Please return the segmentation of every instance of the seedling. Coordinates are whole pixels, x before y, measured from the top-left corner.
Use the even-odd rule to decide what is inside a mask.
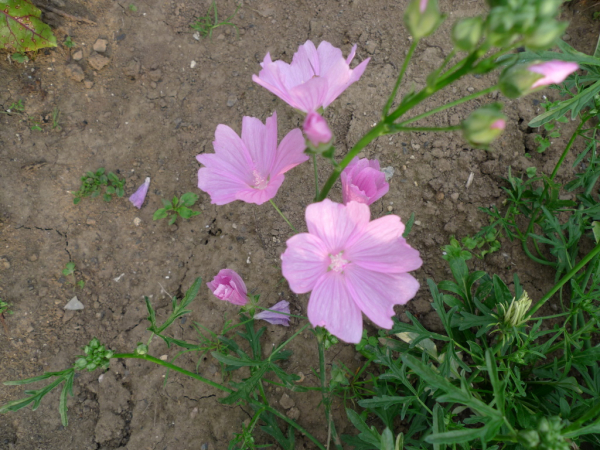
[[[239,36],[239,31],[237,26],[229,21],[236,15],[240,7],[239,4],[233,14],[220,23],[218,20],[217,6],[214,0],[213,1],[207,12],[206,16],[198,17],[194,23],[190,25],[191,28],[199,32],[201,37],[207,37],[211,38],[213,30],[214,29],[220,26],[227,25],[234,27]]]
[[[17,102],[13,102],[6,111],[0,111],[1,112],[6,114],[10,114],[15,112],[19,113],[24,111],[24,106],[21,99],[20,98]]]
[[[76,268],[76,266],[74,262],[68,262],[62,272],[62,273],[65,277],[72,276],[74,289],[76,288],[74,287],[78,287],[82,290],[85,285],[85,281],[83,279],[77,280],[77,277],[75,272]]]
[[[171,201],[161,199],[164,207],[157,210],[153,216],[153,220],[157,220],[169,217],[169,225],[175,224],[178,215],[184,219],[188,219],[200,214],[200,212],[189,209],[191,207],[195,204],[199,197],[198,195],[189,192],[182,195],[179,200],[175,195]]]
[[[29,61],[29,60],[28,56],[22,53],[14,53],[11,57],[12,60],[18,63],[25,63]]]
[[[129,6],[129,10],[133,12],[136,12],[137,10],[137,6],[133,4],[130,4]]]
[[[4,316],[7,314],[13,314],[13,311],[10,310],[10,306],[9,304],[5,302],[0,298],[0,322],[2,322],[2,325],[7,335],[9,334],[8,328],[5,321],[6,317]]]
[[[107,202],[111,200],[112,196],[116,194],[119,197],[123,197],[124,193],[124,187],[126,180],[120,178],[112,172],[109,172],[106,176],[104,168],[100,168],[95,172],[88,171],[81,179],[82,184],[79,190],[74,192],[75,197],[73,200],[74,204],[78,204],[83,197],[97,198],[102,192],[102,187],[105,186],[105,192],[102,198]]]
[[[30,129],[33,131],[42,131],[41,124],[41,123],[36,120],[35,119],[34,117],[30,116],[29,118],[31,122]]]
[[[75,47],[76,44],[75,43],[70,36],[67,35],[64,42],[63,43],[64,46],[68,48],[72,48]]]
[[[56,129],[57,131],[61,131],[62,127],[59,125],[60,113],[58,106],[56,106],[53,111],[52,114],[52,130]]]

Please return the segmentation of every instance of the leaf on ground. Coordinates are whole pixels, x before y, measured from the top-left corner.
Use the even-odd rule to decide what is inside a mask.
[[[0,0],[0,47],[15,52],[22,52],[33,51],[42,48],[57,46],[56,39],[49,26],[40,19],[41,15],[41,11],[27,0]]]

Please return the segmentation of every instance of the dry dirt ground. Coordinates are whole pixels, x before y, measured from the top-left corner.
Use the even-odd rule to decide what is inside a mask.
[[[3,111],[21,99],[26,111],[0,117],[0,297],[13,305],[14,314],[6,317],[8,334],[0,328],[0,381],[20,379],[67,367],[94,335],[114,350],[126,352],[148,337],[144,296],[150,296],[161,318],[169,312],[171,295],[182,294],[199,275],[207,282],[223,267],[239,271],[252,293],[261,293],[265,306],[287,298],[295,314],[305,314],[308,296],[294,296],[280,276],[280,256],[291,231],[269,204],[258,206],[237,202],[217,208],[197,186],[197,153],[211,152],[215,127],[222,122],[239,131],[244,114],[264,119],[277,109],[280,137],[301,123],[301,117],[250,79],[268,50],[274,59],[290,60],[297,47],[308,39],[330,41],[347,53],[353,43],[358,43],[357,61],[372,57],[365,75],[328,108],[325,115],[337,137],[337,153],[342,156],[376,120],[411,41],[401,21],[407,0],[245,0],[235,19],[240,36],[230,26],[215,29],[212,39],[195,40],[189,24],[206,13],[210,2],[186,0],[51,0],[54,7],[94,21],[96,25],[80,23],[52,14],[45,15],[61,43],[69,34],[77,46],[44,50],[25,66],[0,59],[0,106]],[[416,274],[423,287],[407,308],[433,331],[441,326],[430,306],[425,280],[447,277],[440,249],[449,239],[475,233],[488,220],[477,208],[500,204],[508,166],[518,173],[531,165],[549,173],[569,136],[570,124],[544,155],[537,154],[528,121],[540,112],[542,92],[514,102],[496,94],[440,114],[427,123],[440,126],[455,125],[475,107],[496,100],[503,101],[510,122],[490,152],[469,148],[458,134],[437,135],[425,133],[379,138],[363,154],[395,169],[388,194],[371,207],[374,218],[392,211],[406,219],[415,211],[416,222],[408,241],[420,251],[425,264]],[[70,425],[63,429],[57,410],[58,393],[50,394],[36,412],[26,409],[0,417],[0,450],[223,449],[249,415],[244,409],[219,404],[220,393],[180,376],[171,376],[164,387],[164,369],[130,360],[114,362],[99,382],[100,371],[78,377],[69,407]],[[419,47],[407,74],[408,85],[423,86],[427,75],[450,51],[449,28],[454,19],[484,13],[482,0],[449,0],[440,2],[451,20]],[[101,167],[127,178],[126,197],[149,175],[152,180],[146,203],[139,212],[124,198],[108,202],[86,199],[74,206],[71,192],[78,189],[83,172]],[[539,298],[552,282],[551,275],[528,261],[518,247],[505,242],[501,251],[472,264],[511,280],[513,272],[519,273],[532,298]],[[290,171],[275,200],[297,228],[304,228],[303,212],[313,195],[311,165],[305,164]],[[176,337],[194,340],[193,320],[217,331],[235,311],[202,288],[189,319],[178,321],[172,329]],[[284,393],[277,389],[267,392],[274,404],[324,441],[327,433],[318,395],[289,393],[293,402],[280,402]],[[201,215],[173,226],[151,219],[162,199],[189,192],[199,193]],[[563,15],[573,22],[569,30],[571,45],[590,53],[599,30],[586,3],[573,1]],[[285,369],[306,374],[304,385],[317,385],[310,369],[318,366],[313,334],[305,332],[290,346],[295,353]],[[437,106],[494,83],[497,74],[467,78],[434,98],[428,107]],[[75,312],[62,309],[75,291],[60,271],[72,260],[86,287],[75,293],[86,308]],[[362,364],[351,346],[340,344],[327,352],[327,363],[339,360],[354,369]],[[296,319],[288,329],[268,325],[264,346],[271,349],[299,328]],[[199,363],[199,374],[221,381],[216,361],[208,357]],[[0,385],[0,404],[23,396],[23,388]],[[333,407],[342,432],[354,433],[345,421],[344,406],[339,400]],[[234,1],[218,0],[221,18],[234,13]],[[154,339],[150,351],[156,356],[176,354]],[[102,54],[92,49],[98,38],[108,42]],[[192,371],[196,361],[190,356],[177,360]],[[58,109],[60,129],[52,129],[51,112]],[[299,436],[298,448],[313,448]],[[321,165],[321,180],[330,168]],[[43,131],[30,130],[39,121]],[[341,199],[338,185],[332,199]]]

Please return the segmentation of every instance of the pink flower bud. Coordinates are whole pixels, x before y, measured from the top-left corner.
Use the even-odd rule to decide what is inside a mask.
[[[310,111],[307,115],[303,125],[303,130],[308,140],[316,147],[320,144],[325,144],[330,142],[332,138],[332,134],[325,119],[321,115],[314,111]]]
[[[240,276],[235,271],[228,269],[221,269],[211,282],[207,283],[207,285],[212,292],[218,299],[229,302],[235,305],[243,306],[248,302],[247,291],[245,284]]]
[[[129,197],[130,202],[136,207],[140,209],[144,202],[149,188],[150,181],[150,177],[147,177],[142,185],[138,188],[136,192]]]
[[[342,188],[342,192],[344,204],[354,201],[370,205],[387,193],[389,189],[389,185],[385,179],[385,175],[380,169],[379,161],[375,160],[361,159],[355,158],[344,170],[341,175]]]
[[[490,125],[490,129],[493,129],[504,130],[506,126],[506,121],[503,119],[498,119]]]
[[[423,13],[425,12],[427,7],[428,1],[429,0],[420,0],[420,12]]]
[[[527,68],[530,71],[544,76],[532,85],[532,89],[562,82],[572,73],[579,69],[578,63],[554,60],[532,65]]]

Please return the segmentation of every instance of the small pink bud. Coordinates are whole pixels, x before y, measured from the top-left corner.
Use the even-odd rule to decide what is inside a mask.
[[[370,205],[387,193],[389,189],[389,185],[385,179],[385,175],[380,169],[379,161],[375,160],[361,159],[355,158],[344,170],[341,175],[342,188],[342,192],[344,204],[354,201]]]
[[[425,12],[427,7],[428,1],[429,0],[421,0],[420,3],[420,12],[423,13]]]
[[[529,71],[543,75],[543,78],[539,79],[532,85],[532,89],[562,82],[572,73],[579,69],[578,63],[555,60],[552,60],[532,65],[528,67]]]
[[[212,292],[218,299],[229,302],[235,305],[243,306],[248,302],[247,291],[245,284],[240,276],[235,271],[228,269],[221,269],[211,282],[207,283],[207,285]]]
[[[504,130],[506,126],[506,121],[503,119],[498,119],[490,125],[490,129],[495,129]]]
[[[303,125],[303,130],[308,140],[316,147],[320,144],[325,144],[331,141],[332,137],[332,134],[325,119],[320,115],[314,111],[310,111],[307,115]]]
[[[139,209],[141,208],[145,200],[149,187],[150,181],[150,177],[147,177],[142,185],[138,188],[136,192],[129,197],[130,202]]]

